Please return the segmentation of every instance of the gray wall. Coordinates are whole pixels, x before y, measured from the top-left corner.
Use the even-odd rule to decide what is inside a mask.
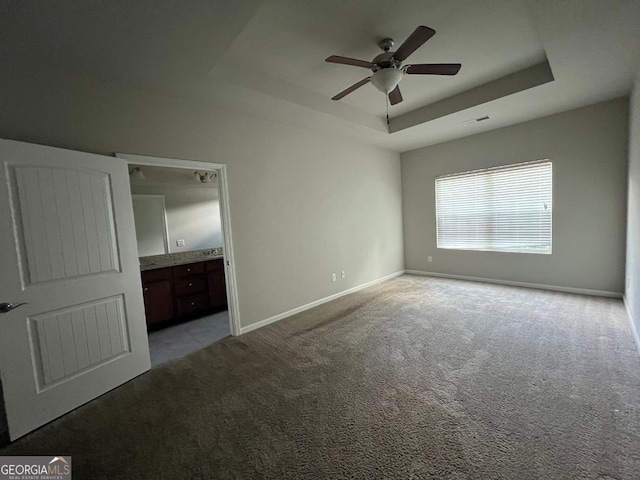
[[[626,208],[627,140],[628,98],[614,100],[402,154],[402,173],[405,261],[407,269],[529,283],[615,292],[623,292]],[[438,175],[546,158],[553,160],[553,255],[443,250],[436,247],[434,180]],[[430,254],[434,263],[426,261]]]
[[[232,227],[238,289],[240,322],[245,326],[403,269],[400,164],[398,154],[327,135],[217,108],[213,105],[176,96],[168,96],[80,79],[66,80],[42,72],[13,81],[0,77],[0,137],[105,154],[117,152],[227,163]],[[347,277],[331,283],[331,273],[346,270]]]
[[[640,74],[636,79],[635,85],[630,104],[629,153],[628,198],[627,231],[627,255],[626,259],[627,279],[628,283],[625,290],[625,296],[628,308],[635,326],[636,336],[640,330]],[[638,343],[640,338],[635,338]],[[640,349],[640,342],[637,347]]]

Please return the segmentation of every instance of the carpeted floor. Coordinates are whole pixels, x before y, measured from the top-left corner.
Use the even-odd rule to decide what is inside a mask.
[[[239,337],[231,338],[190,356],[151,371],[0,451],[0,455],[19,454],[73,455],[74,479],[293,478],[325,479],[336,478],[569,479],[637,479],[640,475],[640,361],[632,339],[621,300],[405,275]]]

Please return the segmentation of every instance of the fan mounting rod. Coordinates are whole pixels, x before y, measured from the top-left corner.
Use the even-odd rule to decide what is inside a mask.
[[[399,68],[402,63],[392,58],[395,52],[391,51],[395,43],[392,38],[385,38],[378,43],[379,46],[384,52],[376,56],[371,62],[373,65],[371,69],[374,73],[380,70],[390,68]]]
[[[390,38],[385,38],[378,42],[379,47],[386,52],[390,51],[396,43]]]

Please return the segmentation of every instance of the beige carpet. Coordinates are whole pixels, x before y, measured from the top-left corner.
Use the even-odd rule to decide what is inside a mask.
[[[205,350],[152,371],[0,451],[2,455],[25,454],[72,455],[75,479],[196,478],[352,478],[551,479],[636,479],[640,477],[640,363],[620,300],[575,295],[406,275],[237,338],[228,339]]]

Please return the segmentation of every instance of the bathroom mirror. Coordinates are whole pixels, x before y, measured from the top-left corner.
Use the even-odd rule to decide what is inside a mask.
[[[168,233],[164,195],[150,195],[132,194],[132,200],[135,223],[135,228],[138,247],[138,255],[142,257],[169,253],[169,237]]]
[[[145,256],[194,251],[223,247],[222,239],[217,171],[203,172],[195,172],[189,169],[135,165],[130,165],[130,182],[138,242],[139,256]]]

